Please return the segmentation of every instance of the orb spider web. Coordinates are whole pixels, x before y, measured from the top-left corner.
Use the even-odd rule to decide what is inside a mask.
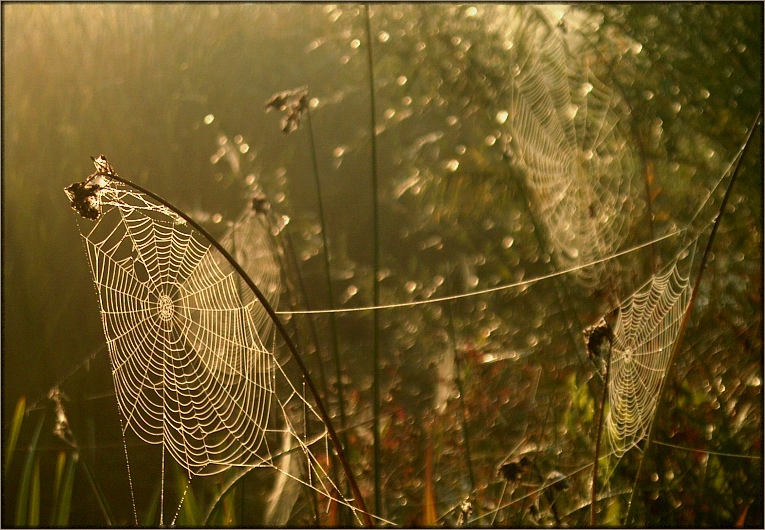
[[[276,355],[276,339],[262,307],[224,256],[204,237],[168,207],[110,177],[117,175],[102,156],[95,160],[96,174],[65,189],[73,207],[83,218],[78,222],[98,297],[124,439],[128,429],[145,442],[162,446],[162,480],[164,493],[165,453],[169,454],[192,477],[216,474],[231,468],[270,467],[329,499],[350,507],[358,518],[358,509],[342,496],[325,469],[329,460],[329,433],[314,405],[306,400],[301,385],[293,383],[287,363]],[[244,212],[223,241],[256,272],[255,279],[263,281],[270,299],[278,302],[279,274],[274,255],[261,244],[268,224],[256,210]],[[304,473],[294,474],[295,466],[282,470],[280,454],[286,438],[292,453],[302,455]],[[163,506],[159,518],[163,525]]]
[[[504,149],[512,165],[524,182],[532,209],[543,229],[551,254],[561,268],[566,269],[601,260],[617,251],[629,235],[629,221],[635,215],[633,180],[638,170],[638,159],[624,129],[625,103],[618,94],[598,79],[591,66],[595,59],[583,46],[552,25],[537,10],[525,8],[502,27],[508,54],[509,81],[501,97],[507,98],[507,108],[497,114],[496,119],[506,130]],[[601,282],[605,274],[604,264],[576,270],[575,276],[583,285],[594,286]]]
[[[661,386],[667,372],[673,349],[679,336],[682,321],[689,304],[692,290],[689,278],[691,265],[695,251],[695,244],[685,249],[667,266],[620,304],[619,314],[614,327],[608,393],[608,411],[604,420],[607,439],[613,455],[619,458],[648,436],[660,395]]]

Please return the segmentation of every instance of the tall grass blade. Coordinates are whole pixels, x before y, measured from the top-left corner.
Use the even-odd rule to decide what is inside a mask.
[[[12,422],[10,433],[6,443],[5,465],[4,474],[6,478],[18,438],[26,407],[26,399],[24,395],[18,399]]]
[[[30,489],[30,483],[40,434],[45,418],[45,414],[43,414],[37,424],[28,448],[28,451],[22,474],[17,501],[15,522],[17,526],[27,526],[28,522],[27,518]]]
[[[39,455],[35,460],[33,470],[28,512],[28,525],[34,527],[39,526],[40,522],[40,470]]]
[[[58,503],[55,509],[55,515],[54,526],[68,526],[71,509],[71,502],[74,479],[76,469],[76,465],[79,457],[78,453],[72,453],[70,458],[68,459],[63,478],[61,490],[58,499]]]
[[[56,465],[52,501],[51,505],[53,508],[50,514],[50,525],[55,524],[56,512],[56,508],[58,504],[64,471],[67,460],[67,451],[61,450],[58,455]]]

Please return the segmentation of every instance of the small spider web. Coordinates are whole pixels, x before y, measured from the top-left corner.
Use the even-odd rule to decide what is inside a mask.
[[[279,251],[272,232],[276,227],[270,222],[266,212],[260,212],[254,207],[248,206],[221,239],[220,243],[242,267],[262,292],[272,307],[278,307],[282,287]],[[242,302],[251,309],[252,317],[260,337],[270,337],[273,330],[273,323],[264,307],[255,299],[255,295],[243,279],[237,275],[237,286]]]
[[[80,185],[78,198],[67,189],[74,208],[83,215],[79,225],[98,297],[124,435],[129,429],[145,442],[163,446],[162,475],[164,484],[164,455],[167,451],[190,477],[214,474],[232,468],[270,467],[328,498],[358,510],[339,494],[339,488],[332,483],[326,470],[330,448],[328,433],[315,407],[304,398],[301,384],[293,384],[287,365],[277,357],[271,323],[265,322],[263,309],[227,260],[207,240],[170,209],[104,175]],[[268,224],[254,212],[245,212],[223,241],[246,264],[258,285],[261,281],[270,300],[278,301],[280,285],[274,254],[256,240],[267,236]],[[292,455],[302,455],[303,465],[282,470],[280,454],[286,436],[291,439]],[[298,477],[294,469],[304,469]]]

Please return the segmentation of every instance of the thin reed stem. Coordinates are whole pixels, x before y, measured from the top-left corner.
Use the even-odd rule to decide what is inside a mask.
[[[370,90],[370,108],[371,161],[372,210],[373,224],[373,304],[378,307],[380,298],[378,277],[379,267],[379,223],[376,124],[375,83],[370,14],[369,4],[365,4],[368,63]],[[380,465],[381,467],[380,414],[380,380],[379,337],[379,311],[373,311],[373,425],[374,457],[373,461],[374,473],[375,510],[378,515],[382,513],[382,498]]]
[[[609,343],[608,356],[606,360],[606,367],[597,421],[597,431],[595,447],[595,452],[593,464],[592,489],[590,511],[590,527],[596,527],[596,521],[597,480],[598,476],[600,449],[603,426],[603,419],[605,404],[608,393],[608,387],[610,375],[611,362],[613,347],[610,338]]]
[[[467,423],[468,411],[465,401],[465,393],[462,378],[462,367],[460,357],[457,350],[454,323],[453,302],[449,302],[447,305],[449,316],[448,324],[449,328],[449,335],[453,353],[455,366],[455,371],[454,380],[458,390],[461,414],[461,426],[465,448],[465,460],[470,482],[471,490],[471,494],[475,494],[476,488],[475,474],[472,463],[470,440],[469,432]]]
[[[322,191],[319,173],[318,162],[311,113],[309,104],[306,110],[306,120],[310,145],[310,150],[315,182],[317,193],[317,199],[322,238],[324,263],[326,271],[326,287],[330,310],[335,308],[335,298],[332,283],[327,225]],[[330,313],[330,325],[332,350],[332,356],[334,361],[338,404],[340,419],[340,432],[344,445],[347,449],[349,445],[346,429],[346,415],[339,345],[339,336],[337,324],[337,313]]]
[[[310,107],[306,112],[306,119],[309,136],[311,155],[317,193],[317,199],[322,236],[324,263],[326,271],[326,287],[328,295],[329,309],[335,309],[335,302],[334,291],[332,285],[327,228],[322,189],[319,174]],[[330,320],[332,343],[332,350],[336,373],[337,383],[337,390],[341,428],[344,429],[346,425],[346,416],[338,338],[338,333],[336,313],[330,313]],[[348,443],[344,433],[344,442]]]

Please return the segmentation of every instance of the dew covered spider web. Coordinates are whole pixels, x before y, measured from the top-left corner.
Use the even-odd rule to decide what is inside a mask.
[[[633,181],[639,167],[637,157],[625,131],[628,112],[620,96],[597,78],[591,67],[596,58],[576,38],[545,20],[541,13],[533,9],[524,9],[519,14],[505,18],[503,29],[510,79],[501,96],[507,100],[507,108],[499,111],[495,120],[505,127],[504,150],[525,184],[534,215],[543,227],[550,251],[559,266],[564,269],[599,260],[616,252],[627,238],[635,207]],[[593,285],[603,279],[604,265],[577,270],[576,276],[584,285]]]
[[[608,393],[608,411],[605,418],[605,429],[612,454],[619,458],[647,437],[650,430],[659,397],[663,379],[666,375],[673,350],[679,335],[682,321],[690,300],[691,288],[689,277],[695,246],[690,249],[686,249],[659,273],[620,304],[619,313],[614,327]]]
[[[304,396],[302,385],[290,374],[289,357],[281,360],[276,353],[276,337],[263,307],[223,255],[173,211],[149,197],[109,177],[115,174],[102,156],[95,161],[97,172],[84,182],[66,188],[74,209],[83,215],[79,225],[97,291],[123,433],[131,431],[146,443],[161,445],[163,483],[165,452],[187,471],[189,477],[211,475],[232,468],[271,467],[324,496],[353,508],[331,481],[326,469],[331,449],[327,431],[315,407]],[[247,209],[223,239],[223,244],[236,255],[273,303],[278,300],[280,285],[279,271],[266,217],[254,209]],[[286,470],[279,466],[285,441],[293,454],[302,455],[301,474],[296,474],[294,464]]]

